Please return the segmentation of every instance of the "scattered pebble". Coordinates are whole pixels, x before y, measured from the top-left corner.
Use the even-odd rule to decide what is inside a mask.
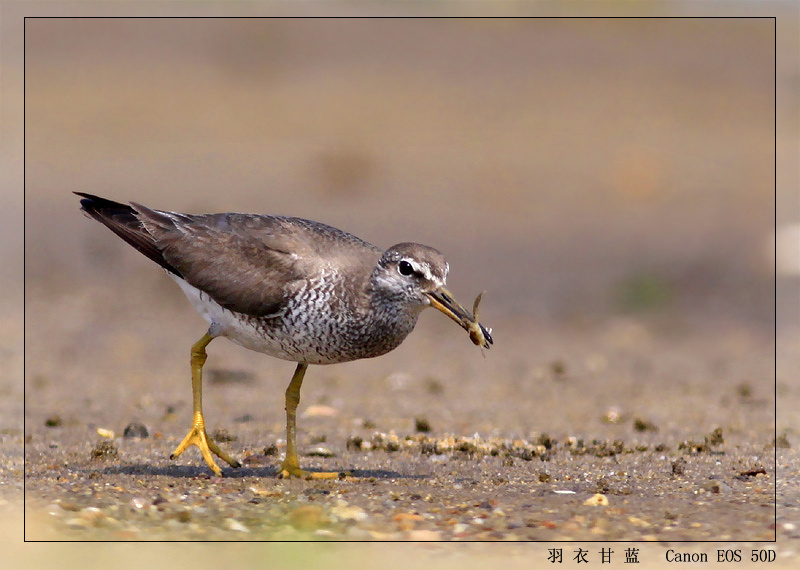
[[[469,529],[469,525],[462,523],[456,523],[453,527],[453,531],[454,535],[463,535],[467,533]]]
[[[338,505],[332,508],[330,512],[331,515],[340,520],[349,521],[354,521],[359,522],[367,519],[368,515],[366,511],[360,507],[356,506],[350,506],[345,504],[343,505]]]
[[[415,431],[422,433],[427,433],[431,431],[431,427],[429,422],[426,418],[422,418],[418,417],[419,418],[415,418]]]
[[[249,533],[250,531],[244,524],[237,520],[233,518],[226,518],[224,521],[224,526],[229,530],[236,532]]]
[[[339,411],[331,406],[321,405],[311,405],[306,408],[306,410],[302,413],[302,417],[306,418],[313,417],[333,417],[338,415]]]
[[[721,493],[726,493],[731,490],[730,486],[722,481],[718,480],[711,480],[702,485],[701,489],[707,492],[718,494]]]
[[[635,431],[642,432],[658,432],[659,428],[653,423],[643,419],[639,418],[635,418],[633,421],[633,426]]]
[[[147,500],[143,498],[139,497],[135,497],[129,501],[129,505],[134,509],[138,511],[142,510],[149,506]]]
[[[736,478],[741,479],[746,479],[751,477],[755,477],[759,475],[767,475],[766,469],[762,466],[759,465],[747,470],[742,471],[737,474]]]
[[[392,519],[399,524],[401,530],[410,530],[414,528],[417,522],[424,520],[422,516],[415,513],[410,513],[402,512],[394,515]]]
[[[101,437],[102,437],[110,439],[114,439],[115,437],[115,432],[112,430],[110,430],[102,428],[97,428],[97,434]]]
[[[149,435],[148,429],[143,424],[134,422],[127,425],[124,430],[123,435],[124,438],[147,438]]]
[[[305,454],[306,456],[325,457],[336,457],[335,453],[329,448],[324,446],[318,446],[308,450]]]
[[[408,540],[415,541],[442,541],[442,534],[440,531],[428,530],[421,529],[419,530],[412,530],[408,531],[407,536]]]
[[[118,458],[119,454],[117,447],[112,441],[102,440],[95,445],[91,452],[91,458],[94,460],[109,460]]]
[[[615,424],[623,422],[625,418],[620,408],[615,406],[608,409],[602,417],[603,422]]]
[[[555,360],[550,365],[550,370],[555,380],[563,380],[566,376],[567,372],[565,363],[561,360]]]
[[[237,437],[226,430],[221,428],[215,430],[211,436],[214,441],[218,443],[227,443],[237,441]]]
[[[587,506],[609,506],[609,501],[606,495],[597,493],[585,501],[583,504]]]
[[[283,494],[280,490],[270,489],[258,486],[251,486],[248,490],[252,493],[258,497],[273,497],[282,496]]]
[[[326,525],[327,521],[323,508],[317,505],[304,505],[296,508],[290,512],[288,518],[289,522],[295,529],[308,531],[317,529]]]
[[[772,446],[777,448],[784,449],[788,449],[792,447],[788,439],[786,433],[780,435],[773,439]]]
[[[58,415],[54,415],[47,418],[46,417],[45,424],[46,427],[60,427],[63,423],[62,418]]]

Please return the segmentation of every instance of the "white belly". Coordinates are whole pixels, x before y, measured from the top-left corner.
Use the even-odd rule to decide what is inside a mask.
[[[207,294],[178,277],[167,272],[181,288],[196,310],[210,324],[209,333],[213,336],[223,336],[242,347],[278,358],[295,362],[303,362],[311,364],[329,364],[345,362],[364,357],[369,355],[353,354],[339,346],[342,339],[335,329],[321,335],[321,331],[303,325],[314,320],[312,315],[316,307],[311,306],[303,319],[293,319],[293,324],[286,323],[283,312],[276,313],[270,326],[259,326],[255,320],[222,307]]]

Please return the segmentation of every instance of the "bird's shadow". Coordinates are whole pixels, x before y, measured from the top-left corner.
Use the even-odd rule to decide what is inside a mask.
[[[177,465],[170,465],[162,466],[146,464],[129,464],[123,465],[107,466],[101,469],[86,469],[87,474],[100,472],[104,475],[155,476],[189,479],[210,479],[215,478],[205,466]],[[278,466],[267,466],[261,467],[244,466],[237,468],[229,468],[223,469],[223,479],[241,479],[249,477],[270,478],[277,478],[279,473]],[[366,479],[373,478],[382,480],[397,479],[426,479],[426,475],[400,473],[395,471],[376,469],[346,469],[346,475],[358,479]],[[310,472],[323,471],[322,469],[306,469]]]

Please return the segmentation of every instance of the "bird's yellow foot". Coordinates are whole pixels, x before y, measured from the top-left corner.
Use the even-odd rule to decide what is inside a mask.
[[[240,467],[240,463],[221,450],[219,447],[207,434],[204,427],[195,425],[192,428],[183,440],[176,448],[170,456],[170,459],[174,459],[180,456],[189,446],[194,445],[198,447],[207,465],[218,477],[222,477],[223,473],[213,458],[212,453],[216,455],[231,466],[235,468]]]
[[[308,471],[300,469],[298,465],[293,463],[284,461],[281,466],[281,470],[279,474],[279,478],[289,478],[294,477],[308,480],[319,479],[343,479],[346,477],[353,476],[348,472],[324,472]]]

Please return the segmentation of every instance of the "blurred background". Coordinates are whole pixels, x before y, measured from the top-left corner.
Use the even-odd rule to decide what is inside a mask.
[[[451,287],[466,300],[486,288],[484,314],[564,320],[656,311],[697,324],[733,320],[771,329],[774,317],[774,270],[768,249],[775,220],[774,27],[772,19],[578,20],[75,19],[33,19],[26,26],[26,265],[28,294],[64,297],[100,281],[165,281],[138,253],[77,213],[75,190],[182,212],[240,211],[294,215],[328,222],[384,247],[406,239],[432,244],[451,260]],[[132,295],[130,287],[115,286],[121,295]]]

